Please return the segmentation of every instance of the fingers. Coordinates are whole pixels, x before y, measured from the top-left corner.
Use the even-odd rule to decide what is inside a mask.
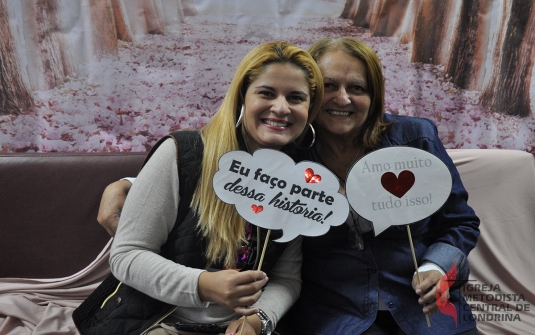
[[[239,330],[242,322],[240,320],[236,320],[229,324],[225,332],[225,335],[230,335],[239,334]]]
[[[442,278],[442,274],[437,270],[425,271],[427,272],[420,273],[421,282],[418,285],[418,279],[416,274],[413,278],[413,288],[416,280],[415,290],[416,294],[420,295],[424,294],[429,290],[434,287],[437,282]]]
[[[237,307],[233,310],[238,314],[244,316],[250,316],[255,314],[259,312],[259,309],[257,308],[239,307]]]
[[[225,332],[225,335],[238,335],[241,333],[243,335],[256,335],[256,333],[254,329],[249,323],[249,319],[245,322],[243,331],[242,333],[241,328],[243,324],[243,319],[239,319],[232,322],[227,328]]]
[[[199,297],[204,301],[212,301],[230,308],[242,311],[240,314],[247,315],[251,314],[245,306],[249,306],[255,303],[261,295],[263,286],[267,283],[268,279],[264,272],[258,271],[250,271],[240,272],[233,270],[225,270],[216,272],[203,272],[199,277],[198,285]]]
[[[442,274],[438,271],[432,270],[420,274],[422,280],[420,284],[417,284],[418,280],[417,275],[414,276],[412,282],[415,289],[416,294],[420,295],[418,303],[424,306],[422,310],[424,314],[431,315],[435,314],[438,310],[437,299],[437,290],[439,290],[439,299],[449,299],[449,291],[447,286],[445,292],[440,292],[440,279],[442,278]]]
[[[267,276],[263,271],[245,271],[241,272],[238,272],[238,276],[236,278],[237,284],[244,284],[263,280],[268,277]]]
[[[268,278],[266,274],[260,271],[246,271],[244,272],[239,272],[236,276],[236,287],[235,296],[237,297],[234,310],[241,315],[250,315],[255,314],[258,310],[253,312],[248,308],[243,306],[249,306],[255,303],[260,297],[262,293],[262,288],[267,284]]]

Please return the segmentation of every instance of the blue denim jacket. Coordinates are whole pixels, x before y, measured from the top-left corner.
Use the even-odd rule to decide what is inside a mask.
[[[376,237],[372,233],[364,234],[364,250],[352,249],[348,243],[348,224],[332,227],[327,234],[317,237],[305,237],[303,243],[302,289],[300,298],[289,315],[291,321],[297,329],[306,334],[351,335],[361,334],[374,322],[380,296],[405,334],[435,334],[439,335],[456,334],[477,327],[472,314],[459,289],[468,280],[469,270],[467,255],[475,247],[479,233],[479,219],[467,202],[468,195],[462,183],[458,172],[439,139],[436,127],[431,120],[412,117],[396,116],[385,114],[384,122],[395,122],[384,135],[378,149],[395,146],[405,146],[423,149],[437,156],[447,165],[451,173],[453,181],[451,194],[443,207],[432,216],[410,225],[418,265],[428,260],[438,265],[446,272],[456,263],[458,281],[450,289],[450,300],[457,309],[459,323],[457,328],[453,318],[439,312],[430,317],[430,329],[411,283],[415,271],[406,226],[392,226]]]

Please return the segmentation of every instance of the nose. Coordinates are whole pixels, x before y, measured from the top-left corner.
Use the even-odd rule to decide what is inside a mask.
[[[270,110],[278,115],[285,115],[290,113],[290,110],[288,102],[284,96],[279,96],[274,100]]]
[[[351,100],[349,99],[349,95],[344,87],[340,87],[334,100],[339,106],[343,106],[347,105],[351,103]]]

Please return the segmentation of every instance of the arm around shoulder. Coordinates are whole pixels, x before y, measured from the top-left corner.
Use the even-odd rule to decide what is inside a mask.
[[[107,186],[104,191],[101,199],[98,213],[97,220],[106,230],[110,236],[114,237],[119,223],[119,219],[128,193],[132,185],[132,183],[128,180],[122,179],[112,183]]]

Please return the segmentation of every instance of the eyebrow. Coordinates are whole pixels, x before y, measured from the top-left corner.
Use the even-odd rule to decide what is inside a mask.
[[[272,91],[276,91],[275,90],[273,87],[266,85],[258,85],[260,86],[256,86],[255,89],[263,88],[264,89],[268,89]],[[306,92],[302,91],[291,91],[290,94],[292,94],[303,95],[307,97],[309,96]]]
[[[367,81],[364,79],[360,79],[354,79],[349,81],[349,84],[358,84],[363,85],[367,84]],[[337,80],[331,77],[328,77],[324,76],[324,81],[331,80],[331,81],[335,81]]]

